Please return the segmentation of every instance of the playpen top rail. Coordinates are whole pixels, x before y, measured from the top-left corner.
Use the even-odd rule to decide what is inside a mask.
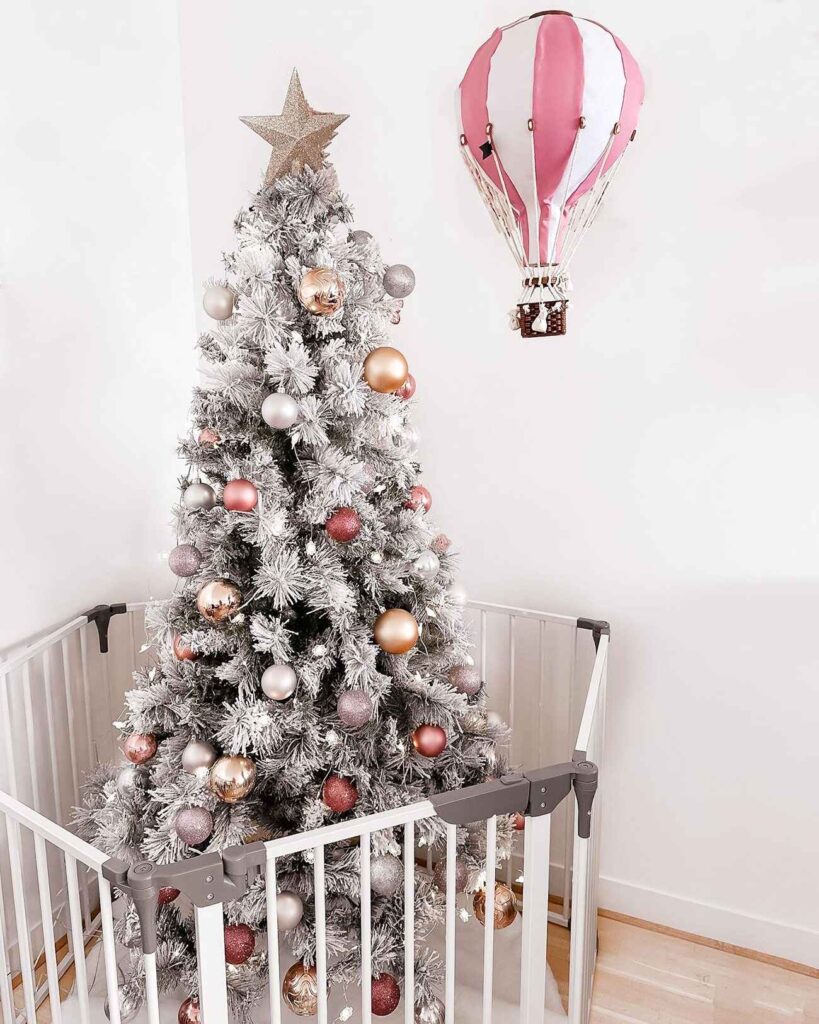
[[[36,835],[40,835],[52,845],[95,870],[100,870],[109,859],[108,855],[95,848],[67,830],[0,789],[0,812],[25,827]]]
[[[2,660],[2,653],[0,653],[0,674],[6,675],[12,673],[55,644],[76,632],[88,624],[89,618],[84,614],[71,620],[44,636],[21,649],[17,654],[7,660]],[[10,649],[15,650],[15,646]]]
[[[465,605],[471,609],[509,616],[513,618],[526,618],[573,627],[577,627],[578,619],[574,617],[498,604],[469,600]]]

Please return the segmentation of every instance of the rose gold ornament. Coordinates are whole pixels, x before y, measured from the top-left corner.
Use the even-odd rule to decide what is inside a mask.
[[[372,978],[371,985],[371,1005],[372,1013],[376,1016],[388,1016],[396,1009],[400,1001],[400,989],[395,977],[385,972]]]
[[[436,757],[446,749],[448,739],[446,731],[440,726],[425,724],[414,729],[411,737],[414,749],[423,756],[431,758]]]
[[[223,490],[223,503],[225,508],[231,511],[250,512],[255,508],[258,502],[258,490],[252,482],[242,478],[227,481]]]
[[[313,1016],[317,1013],[318,1005],[318,986],[316,968],[299,961],[291,966],[285,974],[282,984],[282,997],[288,1008],[297,1016]]]
[[[328,519],[325,524],[326,532],[332,539],[342,543],[350,542],[360,534],[361,524],[360,519],[355,509],[348,507],[343,507],[336,510]]]
[[[409,373],[404,383],[395,393],[397,397],[404,401],[408,400],[414,396],[416,389],[416,380],[413,375]]]
[[[177,632],[173,639],[173,653],[178,660],[188,660],[193,661],[198,658],[198,654],[182,640],[181,636]]]
[[[496,881],[494,900],[494,928],[500,931],[513,923],[517,915],[514,893],[509,887],[502,883]],[[487,895],[485,889],[481,889],[475,895],[473,901],[473,909],[476,917],[481,924],[485,926],[486,920],[486,909]]]
[[[246,924],[226,925],[224,932],[225,958],[227,963],[234,965],[240,965],[246,962],[254,952],[255,948],[256,936],[253,930]]]
[[[378,616],[373,627],[375,641],[381,649],[387,653],[398,655],[406,653],[414,647],[417,642],[419,634],[418,623],[411,613],[402,609],[388,609]]]
[[[251,759],[243,755],[225,755],[217,760],[213,765],[210,771],[209,785],[212,793],[222,802],[230,804],[236,803],[248,795],[252,790],[256,780],[256,767]]]
[[[525,816],[517,812],[513,817],[513,826],[516,831],[523,831],[526,826],[526,820]]]
[[[347,813],[356,805],[358,798],[357,787],[349,780],[334,774],[328,777],[322,789],[322,800],[329,809],[335,813]]]
[[[200,445],[215,445],[219,443],[221,439],[220,436],[216,431],[209,427],[205,427],[199,432],[197,440]]]
[[[134,764],[141,765],[148,761],[155,755],[157,748],[157,741],[155,735],[135,733],[126,737],[123,746],[123,754]]]
[[[414,510],[423,509],[424,512],[428,512],[432,504],[432,499],[431,494],[427,488],[422,485],[416,485],[411,488],[409,496],[404,505],[405,508]]]
[[[408,367],[406,359],[401,352],[394,348],[387,346],[382,346],[371,351],[366,358],[364,364],[364,378],[372,390],[383,394],[395,392],[405,384],[408,376]]]
[[[185,1000],[179,1008],[177,1020],[178,1024],[201,1024],[202,1020],[201,1012],[198,1000],[192,997]]]
[[[241,590],[231,581],[226,579],[216,579],[204,585],[197,594],[197,607],[200,613],[207,621],[217,624],[229,619],[239,610],[242,600]]]
[[[328,268],[314,268],[306,272],[299,283],[298,294],[299,299],[303,306],[313,314],[326,316],[334,314],[342,307],[345,293],[344,285],[342,280],[335,270]]]
[[[445,534],[441,533],[441,534],[436,535],[430,545],[431,549],[439,556],[445,554],[451,545],[451,541]]]

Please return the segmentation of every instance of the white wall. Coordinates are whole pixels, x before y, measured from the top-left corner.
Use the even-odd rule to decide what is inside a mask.
[[[159,0],[124,5],[91,0],[65,5],[33,0],[4,9],[0,53],[2,229],[0,233],[0,478],[3,484],[0,519],[4,601],[0,623],[0,648],[100,603],[168,593],[171,578],[159,555],[171,547],[170,508],[176,492],[175,438],[183,430],[194,366],[189,229],[179,80],[178,25],[174,6]]]
[[[298,65],[308,99],[317,108],[351,113],[331,151],[362,226],[377,235],[388,260],[413,265],[419,282],[395,336],[418,378],[426,473],[440,521],[462,549],[465,582],[473,595],[612,619],[613,631],[608,807],[603,859],[603,905],[805,962],[819,962],[819,907],[814,884],[819,838],[816,792],[819,658],[812,638],[819,594],[817,434],[816,236],[817,8],[804,1],[693,3],[680,12],[643,0],[589,1],[579,13],[601,19],[626,39],[646,71],[648,96],[639,137],[605,213],[575,263],[576,290],[566,339],[521,342],[504,324],[518,289],[515,274],[459,161],[452,93],[472,52],[495,26],[527,12],[519,0],[456,0],[403,4],[364,0],[303,5],[235,0],[229,15],[217,0],[181,0],[181,33],[195,279],[218,272],[220,252],[231,244],[231,218],[264,169],[267,149],[236,117],[279,111],[292,65]]]

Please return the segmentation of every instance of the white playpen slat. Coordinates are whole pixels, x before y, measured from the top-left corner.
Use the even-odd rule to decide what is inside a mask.
[[[316,924],[316,969],[318,992],[318,1024],[327,1024],[328,1017],[327,996],[327,954],[326,931],[325,882],[325,848],[322,844],[314,849],[314,904]],[[367,845],[370,840],[367,836]]]
[[[71,768],[72,790],[75,807],[80,805],[80,788],[76,738],[76,717],[73,691],[72,687],[73,683],[67,637],[60,640],[61,650],[61,660],[66,704],[69,753]]]
[[[33,710],[31,698],[31,681],[30,662],[26,662],[23,667],[23,696],[25,729],[28,747],[27,752],[27,759],[30,771],[30,778],[35,809],[42,812],[43,807],[36,753],[37,748],[35,744]]]
[[[156,953],[145,953],[143,959],[145,978],[145,1003],[147,1010],[149,1024],[160,1024],[158,986],[156,960]],[[222,986],[225,991],[225,1001],[226,999],[224,959],[220,968],[222,976]],[[227,1021],[227,1016],[225,1015],[216,1019]],[[221,924],[221,911],[220,913],[220,926]]]
[[[87,630],[82,628],[79,632],[80,642],[82,688],[85,718],[88,764],[94,763],[97,759],[94,741],[91,714],[91,702],[88,675],[88,663]]]
[[[62,794],[59,778],[59,769],[52,690],[52,680],[50,656],[50,651],[48,647],[43,653],[43,677],[45,697],[46,715],[52,783],[57,818],[61,821],[63,810]]]
[[[410,822],[404,826],[404,1012],[405,1024],[414,1024],[414,995],[415,983],[414,960],[415,956],[414,941],[414,925],[415,870],[414,847],[414,824]]]
[[[265,884],[266,890],[267,938],[269,969],[269,995],[271,1024],[281,1024],[279,952],[278,918],[277,913],[277,870],[276,859],[268,850],[267,855]]]
[[[546,962],[548,923],[549,874],[549,856],[551,825],[551,814],[527,818],[524,834],[524,871],[523,894],[521,980],[521,1020],[533,1024],[543,1021],[546,984]]]
[[[205,1022],[220,1022],[228,1020],[223,919],[223,905],[219,903],[205,908],[195,907],[195,923],[199,997],[201,1014]]]
[[[67,882],[71,931],[71,939],[80,1017],[82,1024],[90,1024],[89,998],[85,957],[83,921],[80,903],[76,859],[66,851],[64,857]],[[34,1020],[33,1016],[29,1019]]]
[[[17,939],[26,1015],[28,1020],[34,1021],[35,1005],[35,990],[32,953],[25,896],[24,880],[22,870],[23,858],[19,823],[7,816],[6,826],[14,908],[17,932]]]
[[[360,841],[360,888],[361,954],[362,973],[361,988],[362,1024],[371,1024],[372,1018],[371,998],[372,994],[372,954],[371,931],[371,845],[370,832],[362,834]]]
[[[53,912],[48,868],[47,847],[41,835],[35,833],[34,838],[36,867],[38,881],[41,916],[41,924],[46,964],[47,980],[52,1024],[60,1024],[62,1018],[59,988],[59,979],[53,925]]]
[[[2,1009],[3,1021],[13,1022],[15,1018],[13,1011],[13,994],[11,982],[11,970],[5,924],[5,906],[2,881],[0,876],[0,1009]]]
[[[457,827],[447,823],[446,830],[446,908],[445,919],[446,923],[445,940],[445,1024],[454,1024],[455,1019],[456,937],[455,933],[456,923],[456,871],[457,849]]]
[[[569,867],[572,862],[574,837],[574,824],[572,814],[567,810],[564,816],[563,859],[562,913],[567,922],[571,912],[571,899],[572,877]],[[577,628],[571,631],[571,649],[569,653],[569,675],[567,701],[567,736],[572,736],[573,732],[575,703],[574,698],[576,675],[577,649]],[[568,750],[564,756],[569,757],[573,754],[573,750]]]
[[[100,872],[98,872],[98,882],[100,901],[100,913],[103,941],[103,952],[109,1010],[108,1017],[110,1024],[120,1024],[121,1020],[120,1013],[116,951],[116,945],[113,927],[113,911],[111,889],[110,885]]]
[[[497,816],[491,816],[486,823],[486,892],[484,937],[483,980],[483,1011],[482,1018],[483,1024],[491,1024],[492,1020],[494,947],[494,920],[497,829]]]

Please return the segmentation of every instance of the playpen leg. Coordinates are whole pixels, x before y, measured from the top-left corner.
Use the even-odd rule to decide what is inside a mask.
[[[414,924],[415,868],[414,845],[414,824],[410,821],[404,827],[404,982],[405,1024],[415,1024],[414,1005],[414,991],[415,987],[414,972]]]
[[[456,826],[447,824],[446,890],[445,988],[445,1024],[455,1024],[455,933],[457,834]]]
[[[323,845],[314,849],[314,899],[316,930],[316,969],[318,992],[318,1024],[327,1024],[328,1018],[327,993],[327,953],[325,903],[325,849]],[[365,845],[369,845],[369,836],[367,841]]]
[[[15,1016],[12,1011],[13,1003],[13,998],[11,986],[11,970],[9,962],[5,926],[5,909],[2,886],[2,880],[0,877],[0,1007],[3,1021],[13,1021]]]
[[[196,949],[197,953],[199,998],[202,1019],[209,1024],[218,1024],[228,1021],[228,1005],[227,1000],[223,916],[223,905],[220,903],[206,908],[195,907]]]
[[[53,913],[48,868],[46,844],[40,835],[34,834],[36,870],[38,881],[41,916],[41,923],[47,976],[48,990],[52,1024],[60,1024],[61,1012],[58,974],[53,926]]]
[[[543,1021],[546,980],[546,958],[548,927],[549,861],[551,814],[527,818],[524,836],[524,865],[521,976],[521,1020],[533,1024]]]
[[[91,1019],[90,1015],[84,941],[84,934],[76,859],[66,852],[64,858],[67,883],[71,926],[72,948],[77,991],[82,1024],[90,1024]]]
[[[98,887],[100,899],[100,917],[103,940],[103,953],[109,1009],[108,1018],[110,1024],[120,1024],[121,1019],[120,1012],[118,984],[118,973],[116,955],[116,946],[113,925],[113,913],[111,887],[107,880],[98,871]]]
[[[363,1024],[371,1024],[372,964],[371,929],[371,842],[369,833],[364,833],[360,838],[360,894],[362,982],[361,995]]]
[[[486,908],[484,938],[483,1014],[483,1024],[491,1024],[492,1020],[494,950],[494,924],[497,824],[497,817],[493,816],[488,819],[486,825]]]
[[[281,1024],[279,949],[277,909],[277,894],[276,859],[268,854],[265,874],[267,917],[267,928],[270,1006],[271,1024]]]

